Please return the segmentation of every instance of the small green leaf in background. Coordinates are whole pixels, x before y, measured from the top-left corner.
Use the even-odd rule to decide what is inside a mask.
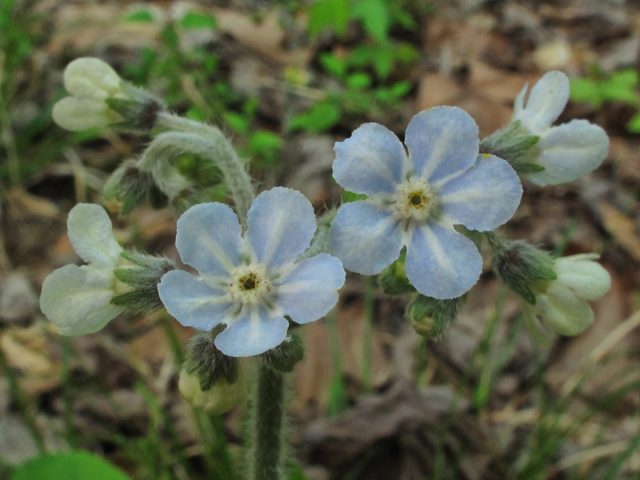
[[[194,11],[190,11],[181,19],[180,24],[183,28],[188,30],[205,29],[211,29],[216,28],[217,24],[216,19],[212,16],[208,14]]]
[[[313,106],[307,111],[292,119],[289,125],[289,130],[303,129],[315,133],[319,133],[329,129],[339,122],[341,115],[341,110],[338,104],[331,103],[320,103]]]
[[[144,10],[138,10],[127,15],[124,19],[125,22],[138,23],[153,23],[153,18],[152,14],[148,11]]]
[[[600,89],[602,96],[605,100],[621,101],[632,104],[637,104],[639,100],[636,90],[639,82],[638,72],[629,69],[613,73],[609,79],[602,83]]]
[[[331,54],[325,53],[320,56],[320,61],[324,68],[330,73],[337,77],[341,77],[345,75],[346,71],[346,65],[345,61]]]
[[[225,112],[223,115],[224,121],[236,132],[242,134],[247,134],[249,129],[249,123],[247,119],[243,116],[237,113],[233,112]]]
[[[25,463],[15,471],[9,480],[132,480],[128,476],[102,458],[85,451],[71,451],[73,452],[39,456]]]
[[[637,113],[629,122],[627,125],[627,128],[630,132],[635,133],[640,133],[640,113]]]
[[[347,79],[347,83],[350,87],[355,88],[365,88],[370,86],[372,82],[370,76],[365,73],[357,73],[350,75]]]
[[[314,36],[322,32],[325,28],[332,27],[336,33],[340,36],[344,35],[348,22],[349,17],[348,6],[348,0],[318,0],[310,5],[308,17],[308,28],[310,36]]]
[[[586,102],[590,104],[595,108],[599,108],[603,102],[599,87],[594,81],[584,78],[574,78],[570,80],[570,97],[573,101],[580,102]]]
[[[363,22],[366,31],[379,42],[382,43],[386,40],[390,26],[390,17],[386,2],[383,0],[360,0],[354,7],[351,14],[352,18],[359,19]]]

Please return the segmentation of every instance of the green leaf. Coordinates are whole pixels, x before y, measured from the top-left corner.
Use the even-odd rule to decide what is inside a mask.
[[[582,78],[574,78],[570,80],[570,97],[573,101],[580,102],[589,102],[593,107],[598,108],[602,103],[602,96],[598,85],[594,82],[588,79]]]
[[[348,6],[348,0],[320,0],[310,5],[309,10],[308,30],[310,35],[314,36],[322,32],[325,28],[332,27],[336,33],[340,36],[344,35],[348,22],[349,17]]]
[[[343,203],[348,203],[360,200],[365,200],[370,197],[364,194],[357,194],[353,192],[348,191],[344,191],[343,194]]]
[[[71,451],[73,452],[39,456],[25,463],[15,471],[10,480],[84,480],[131,480],[129,477],[100,457],[84,451]]]
[[[224,121],[235,131],[239,133],[244,134],[248,133],[249,123],[247,119],[241,115],[234,112],[227,112],[223,114]]]
[[[256,152],[261,152],[265,150],[276,150],[281,149],[284,143],[282,138],[268,131],[264,130],[259,130],[252,135],[249,141],[249,147],[251,151]]]
[[[378,53],[375,57],[373,63],[378,77],[384,79],[390,73],[393,66],[394,58],[394,53],[390,50],[386,50]]]
[[[393,96],[399,99],[403,97],[408,94],[411,89],[412,85],[409,81],[401,81],[396,83],[391,87],[390,91]]]
[[[344,60],[340,59],[334,55],[326,53],[320,56],[320,61],[324,68],[330,73],[338,77],[344,76],[346,72],[346,64]]]
[[[351,14],[352,18],[360,19],[363,23],[366,31],[379,42],[382,43],[386,40],[390,26],[390,17],[386,2],[383,0],[360,0],[352,10]]]
[[[640,133],[640,113],[638,113],[628,122],[627,127],[628,130],[633,133]]]
[[[180,24],[183,28],[188,30],[207,29],[211,29],[216,28],[217,24],[216,19],[212,16],[208,14],[200,12],[190,11],[180,20]]]
[[[370,76],[365,73],[357,73],[350,75],[347,79],[347,83],[350,87],[358,89],[365,88],[370,86],[372,82]]]
[[[289,130],[303,129],[315,133],[319,133],[329,129],[339,122],[341,115],[341,109],[338,104],[330,103],[320,103],[313,106],[307,111],[299,115],[292,120],[289,125]]]
[[[153,23],[153,18],[152,14],[148,11],[144,10],[140,10],[129,14],[124,19],[125,22],[136,23]]]

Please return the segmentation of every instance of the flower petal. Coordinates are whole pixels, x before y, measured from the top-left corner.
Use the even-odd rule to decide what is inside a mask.
[[[340,261],[336,257],[323,253],[316,256],[303,260],[296,264],[296,268],[290,273],[278,287],[277,292],[279,305],[283,308],[285,314],[297,323],[302,324],[314,321],[326,315],[336,304],[338,300],[338,291],[345,282],[345,272]]]
[[[397,224],[390,211],[378,208],[371,203],[359,201],[342,205],[331,226],[330,233],[331,252],[341,260],[347,269],[362,274],[371,275],[379,273],[399,257],[399,253],[403,245],[400,233],[397,229]]]
[[[415,228],[410,244],[407,248],[405,270],[408,278],[419,293],[439,299],[449,299],[459,297],[469,290],[477,282],[482,271],[482,258],[474,243],[463,235],[450,228],[436,224],[431,224]]]
[[[206,203],[192,206],[180,218],[177,223],[176,246],[184,263],[193,267],[201,274],[228,277],[230,273],[240,262],[241,228],[237,216],[229,206],[218,203]]]
[[[525,176],[535,184],[542,186],[559,184],[573,181],[600,166],[608,154],[609,146],[609,138],[603,129],[584,120],[574,120],[569,123],[554,127],[543,133],[536,146],[541,150],[536,162],[546,169],[542,171]]]
[[[83,131],[92,128],[104,128],[111,124],[121,121],[122,117],[112,110],[109,107],[103,100],[85,99],[81,99],[73,97],[65,97],[56,103],[52,110],[52,116],[55,123],[62,128],[71,131]]]
[[[577,255],[558,259],[555,263],[555,268],[557,275],[557,281],[568,287],[580,298],[590,301],[598,300],[608,292],[611,286],[611,278],[607,270],[601,265],[593,260],[593,255]]]
[[[395,134],[382,125],[374,123],[366,123],[355,130],[350,138],[335,144],[336,159],[333,164],[333,177],[344,189],[361,194],[373,195],[382,193],[391,194],[395,193],[397,184],[401,182],[407,156],[404,147]]]
[[[289,324],[287,320],[279,315],[271,316],[267,310],[248,310],[245,314],[218,335],[214,343],[226,356],[241,357],[257,355],[277,346],[284,341]]]
[[[469,228],[482,231],[492,230],[503,224],[513,216],[520,202],[522,194],[522,187],[518,176],[511,166],[504,160],[495,156],[478,155],[475,165],[461,175],[445,183],[441,187],[440,199],[444,212],[452,219],[454,224],[461,224]]]
[[[414,116],[406,129],[405,143],[408,148],[415,175],[423,178],[429,182],[434,182],[466,169],[473,165],[479,150],[478,128],[472,117],[465,111],[457,107],[443,106],[423,111]]]
[[[105,62],[97,58],[87,57],[82,57],[75,60],[68,64],[64,72],[64,85],[66,90],[71,94],[80,98],[86,98],[105,99],[120,92],[122,80],[111,66]]]
[[[248,213],[247,223],[248,227],[245,237],[249,242],[257,256],[257,261],[265,265],[269,268],[276,268],[294,262],[298,255],[308,248],[316,229],[316,223],[313,207],[307,198],[298,191],[286,188],[278,187],[262,192],[254,201]]]
[[[568,101],[570,92],[570,85],[568,77],[562,72],[558,71],[553,71],[545,74],[532,88],[525,107],[517,118],[521,120],[523,126],[529,129],[533,134],[537,134],[551,125],[560,115],[564,109]]]
[[[96,268],[92,266],[85,266],[67,265],[52,272],[43,282],[40,303],[41,310],[50,321],[58,326],[58,332],[62,335],[77,335],[93,333],[101,329],[111,320],[123,311],[122,307],[113,305],[109,302],[113,296],[112,288],[114,281],[113,271],[107,268]]]
[[[111,221],[106,211],[98,205],[81,203],[75,206],[69,213],[67,224],[69,240],[77,254],[86,262],[95,265],[112,266],[118,262],[122,249],[115,239],[113,234]]]
[[[594,319],[594,315],[586,300],[580,298],[568,287],[557,281],[553,281],[544,295],[538,295],[536,306],[540,315],[542,316],[546,324],[555,331],[563,335],[570,336],[577,335],[581,333],[593,323]]]
[[[202,331],[208,331],[221,323],[225,323],[230,316],[230,310],[234,306],[226,293],[209,285],[202,279],[182,270],[174,270],[165,274],[158,285],[159,296],[168,312],[179,321],[182,325],[195,328]]]
[[[514,106],[512,118],[512,122],[518,120],[524,108],[524,102],[526,94],[528,90],[528,82],[527,82],[517,96],[514,102]]]

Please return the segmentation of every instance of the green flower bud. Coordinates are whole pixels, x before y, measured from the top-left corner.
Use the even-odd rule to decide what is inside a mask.
[[[233,384],[238,379],[239,363],[237,358],[225,355],[215,346],[214,342],[216,337],[223,329],[225,325],[220,325],[209,332],[196,334],[191,340],[187,348],[185,364],[185,369],[189,374],[197,372],[200,383],[200,389],[206,392],[222,378],[229,384]]]
[[[455,319],[466,300],[466,295],[457,298],[444,300],[437,299],[419,294],[417,294],[407,308],[406,314],[415,330],[420,335],[430,338],[436,338],[443,334],[449,326]]]
[[[123,307],[124,311],[130,314],[149,313],[164,307],[158,293],[157,286],[164,274],[171,270],[175,269],[175,264],[165,257],[147,255],[125,250],[120,255],[128,262],[123,266],[114,270],[114,276],[120,283],[119,293],[113,296],[110,301],[112,305]]]
[[[295,332],[290,332],[290,339],[285,341],[278,346],[260,355],[261,359],[264,363],[272,368],[281,372],[292,372],[296,365],[304,356],[304,347],[301,338]]]
[[[549,254],[523,241],[502,242],[491,231],[486,234],[495,254],[493,265],[494,270],[501,280],[532,305],[536,305],[536,296],[532,288],[533,283],[541,281],[551,281],[557,278],[554,268],[554,261]]]
[[[104,191],[104,197],[105,203],[111,211],[117,211],[122,215],[126,215],[146,201],[154,208],[160,208],[166,205],[167,201],[167,197],[159,189],[155,183],[151,173],[141,170],[137,161],[132,160],[128,160],[115,170],[106,185]]]
[[[516,120],[482,140],[480,144],[480,154],[491,154],[507,160],[519,175],[526,175],[546,170],[543,166],[534,161],[539,154],[539,150],[536,146],[541,137],[539,136],[530,134],[528,130],[522,127],[520,120]]]
[[[400,258],[382,271],[378,277],[378,282],[385,294],[390,295],[397,295],[416,292],[416,290],[407,278],[404,267],[405,253],[400,254]]]
[[[197,372],[188,373],[186,369],[181,370],[179,381],[179,389],[184,398],[195,407],[203,409],[207,413],[211,415],[220,415],[229,411],[244,402],[247,397],[248,390],[246,376],[242,367],[238,365],[236,382],[230,383],[223,377],[218,378],[209,389],[203,391],[201,387],[201,379]]]

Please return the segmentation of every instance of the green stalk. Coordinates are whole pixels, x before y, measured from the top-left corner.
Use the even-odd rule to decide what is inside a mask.
[[[253,416],[253,444],[250,452],[251,467],[250,480],[280,480],[284,478],[284,467],[285,461],[283,432],[285,413],[284,378],[283,374],[265,365],[260,365],[257,382],[257,388]]]
[[[17,405],[21,417],[31,434],[40,454],[46,453],[46,448],[44,439],[27,407],[23,392],[15,375],[7,359],[2,348],[0,346],[0,368],[4,373],[8,381],[10,393]]]
[[[365,320],[363,344],[363,352],[361,372],[361,379],[363,391],[367,394],[371,389],[372,365],[373,329],[374,318],[375,314],[375,276],[367,276],[365,282]]]

